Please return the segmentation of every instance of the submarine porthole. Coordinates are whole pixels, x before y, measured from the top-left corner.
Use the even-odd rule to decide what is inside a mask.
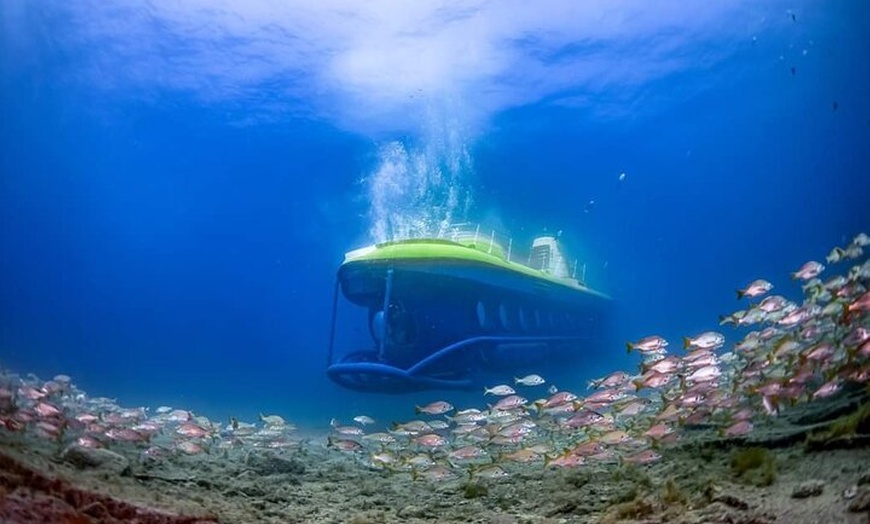
[[[503,301],[499,306],[499,316],[501,327],[505,330],[510,331],[513,327],[510,317],[509,319],[510,313],[508,307]]]
[[[487,314],[487,309],[485,305],[482,301],[478,301],[476,305],[476,313],[479,327],[487,330],[490,326],[490,321]]]
[[[383,335],[385,331],[384,312],[381,310],[376,311],[372,310],[370,312],[369,327],[370,333],[373,339],[376,343],[380,343],[383,339]]]
[[[522,331],[525,332],[529,331],[529,322],[527,310],[524,307],[520,306],[518,308],[518,312],[519,326]]]

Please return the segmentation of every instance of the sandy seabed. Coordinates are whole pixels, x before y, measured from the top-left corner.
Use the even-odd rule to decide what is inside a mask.
[[[504,479],[471,479],[466,476],[442,481],[414,480],[409,473],[375,470],[365,465],[366,457],[326,447],[326,435],[308,435],[297,448],[277,452],[263,449],[241,449],[144,461],[136,448],[78,453],[27,433],[0,432],[0,522],[30,524],[37,522],[77,524],[104,522],[177,523],[384,523],[389,522],[542,523],[644,522],[761,524],[768,523],[870,523],[870,438],[861,432],[808,446],[807,436],[822,434],[835,418],[843,416],[845,403],[831,404],[836,413],[814,406],[812,414],[797,412],[760,428],[746,439],[722,439],[708,429],[687,430],[679,444],[661,451],[664,458],[650,465],[589,464],[574,468],[544,468],[541,463],[504,465],[510,476]],[[856,403],[853,397],[849,406],[867,405],[865,392]]]

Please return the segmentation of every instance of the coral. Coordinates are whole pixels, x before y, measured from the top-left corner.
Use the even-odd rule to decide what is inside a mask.
[[[734,476],[743,482],[759,487],[772,485],[776,478],[776,463],[774,455],[768,449],[760,447],[752,447],[735,451],[732,455],[730,463],[731,469]]]

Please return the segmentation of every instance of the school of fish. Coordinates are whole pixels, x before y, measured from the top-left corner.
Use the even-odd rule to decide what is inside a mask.
[[[433,481],[457,478],[496,479],[507,477],[524,465],[536,462],[546,468],[580,467],[590,463],[650,463],[662,460],[661,450],[681,439],[687,428],[714,428],[725,438],[740,438],[752,432],[756,424],[796,404],[833,396],[850,382],[866,387],[870,378],[870,264],[864,253],[870,238],[862,232],[846,246],[834,248],[825,259],[830,268],[817,261],[807,262],[790,276],[801,282],[804,296],[800,303],[773,293],[774,284],[759,278],[736,292],[745,308],[720,318],[720,324],[750,331],[729,345],[724,334],[713,330],[685,337],[680,351],[658,334],[627,343],[628,351],[639,353],[642,361],[636,373],[617,371],[589,382],[588,391],[560,391],[536,373],[485,389],[482,396],[489,405],[458,410],[448,402],[437,401],[414,409],[419,417],[370,432],[378,423],[369,415],[358,415],[346,426],[333,418],[326,442],[327,448],[351,455],[364,466]],[[88,397],[65,374],[48,381],[4,372],[0,376],[0,432],[30,435],[64,444],[92,448],[132,448],[146,461],[172,456],[256,448],[285,450],[301,446],[293,425],[277,415],[262,415],[256,424],[232,419],[224,425],[184,410],[164,406],[154,409],[121,407],[113,399]],[[823,273],[843,269],[823,280]]]

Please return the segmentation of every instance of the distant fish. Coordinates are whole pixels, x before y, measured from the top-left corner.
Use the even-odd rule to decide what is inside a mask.
[[[660,460],[663,456],[652,449],[649,449],[624,457],[622,461],[634,464],[648,464]]]
[[[535,374],[531,374],[521,378],[514,378],[515,384],[527,386],[535,386],[540,385],[545,383],[545,380],[539,375]]]
[[[737,296],[738,300],[747,297],[751,298],[765,294],[773,288],[773,284],[763,279],[756,279],[745,288],[741,290],[737,290]]]
[[[425,413],[431,415],[440,415],[448,412],[453,410],[455,408],[447,402],[443,401],[437,401],[422,407],[418,406],[415,409],[415,413]]]
[[[507,385],[499,385],[492,388],[484,388],[484,395],[491,394],[498,396],[505,396],[515,394],[515,390],[511,387]]]
[[[368,416],[364,415],[361,415],[354,417],[353,420],[358,423],[364,425],[374,424],[375,420],[372,418]]]
[[[264,415],[261,413],[259,417],[262,422],[267,426],[273,426],[278,427],[286,425],[286,421],[281,417],[277,415]]]
[[[692,338],[688,337],[684,337],[683,344],[684,349],[696,348],[701,349],[712,349],[717,348],[723,345],[725,341],[724,335],[713,331],[707,331]]]
[[[645,337],[635,343],[629,342],[626,343],[627,351],[630,352],[636,350],[643,354],[650,353],[664,353],[665,349],[668,345],[668,342],[663,337],[656,335]]]
[[[751,432],[754,428],[753,424],[748,420],[743,419],[736,422],[722,431],[722,435],[726,437],[738,437],[746,435]]]
[[[809,261],[803,265],[800,269],[791,275],[793,280],[797,280],[798,279],[806,281],[810,280],[818,276],[825,268],[821,263],[814,261]]]
[[[350,439],[333,439],[330,435],[327,439],[327,447],[334,447],[342,451],[347,452],[353,452],[358,451],[362,449],[362,445],[358,442],[354,440]]]

